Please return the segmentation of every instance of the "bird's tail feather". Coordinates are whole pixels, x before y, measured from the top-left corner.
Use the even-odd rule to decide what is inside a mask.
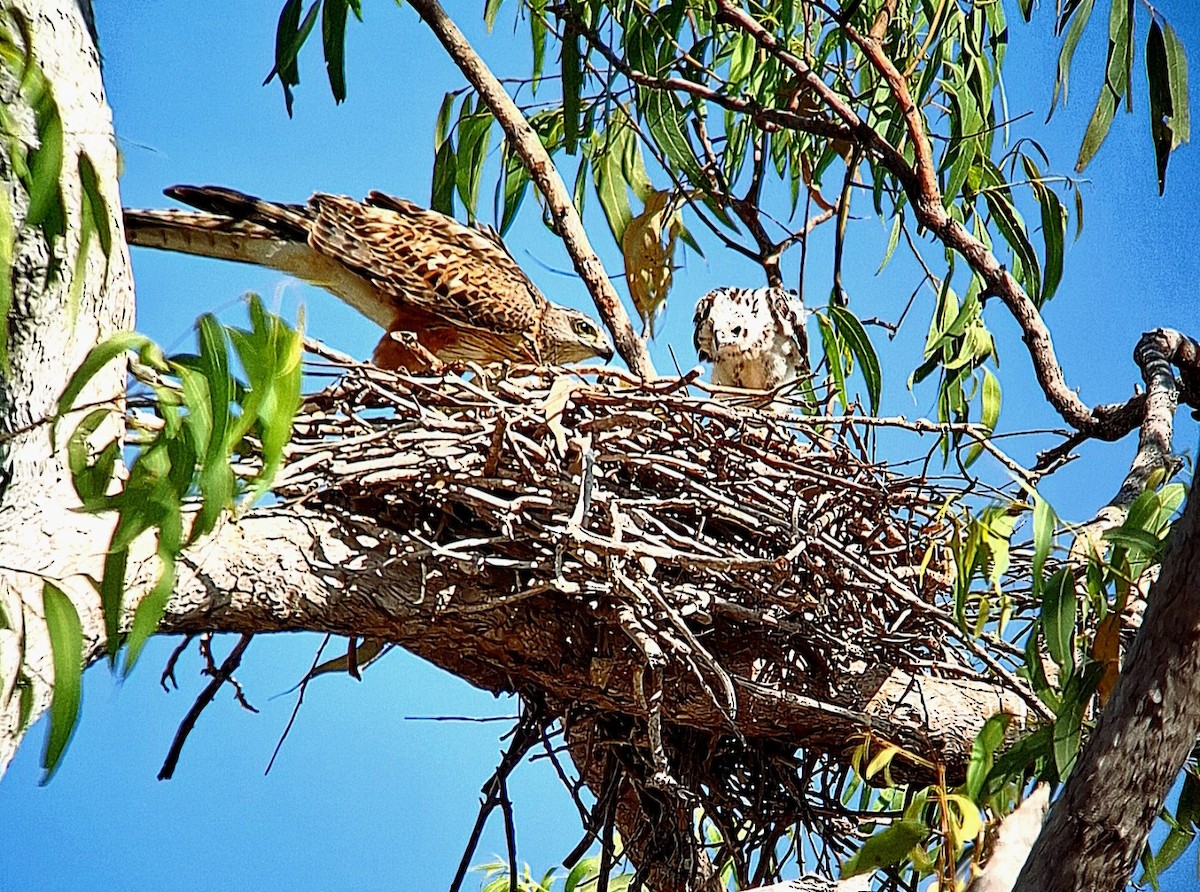
[[[126,236],[129,244],[242,262],[277,267],[272,258],[286,242],[260,225],[215,214],[173,210],[147,210],[125,209],[124,214]]]
[[[165,195],[200,210],[235,221],[256,224],[283,238],[299,242],[307,241],[312,219],[309,209],[303,204],[286,204],[267,201],[226,187],[175,185],[164,190]]]

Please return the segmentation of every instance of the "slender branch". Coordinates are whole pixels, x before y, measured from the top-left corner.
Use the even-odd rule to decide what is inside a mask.
[[[905,123],[915,156],[912,164],[892,145],[855,113],[852,107],[805,62],[790,52],[772,32],[730,0],[717,0],[717,18],[751,35],[758,44],[794,71],[804,84],[851,130],[853,140],[879,158],[884,167],[900,182],[914,209],[918,222],[948,247],[961,255],[984,283],[987,294],[997,297],[1008,309],[1020,327],[1032,361],[1036,377],[1049,403],[1070,426],[1091,438],[1117,440],[1138,425],[1138,419],[1129,424],[1129,414],[1120,407],[1103,412],[1088,407],[1068,385],[1053,347],[1050,333],[1036,305],[988,247],[945,211],[922,115],[911,96],[905,80],[874,37],[861,35],[825,4],[817,4],[838,22],[839,26],[887,82]]]
[[[603,320],[612,333],[616,347],[632,371],[641,378],[653,377],[654,372],[645,343],[638,337],[616,291],[613,287],[588,239],[570,193],[537,135],[522,115],[515,103],[444,10],[437,0],[412,0],[413,7],[430,28],[462,72],[488,106],[544,196],[551,214],[577,272],[588,288]]]
[[[172,777],[183,747],[203,710],[209,705],[222,685],[231,679],[233,673],[240,664],[243,655],[253,637],[251,633],[243,633],[209,683],[196,699],[181,723],[158,775],[158,780],[166,780]]]
[[[489,816],[496,807],[500,807],[504,817],[510,872],[517,869],[515,853],[515,833],[512,823],[511,803],[508,798],[506,783],[507,779],[531,748],[541,742],[545,730],[552,721],[547,715],[543,704],[539,701],[528,700],[526,708],[513,730],[512,739],[493,774],[482,788],[484,796],[476,821],[450,888],[450,892],[458,892],[469,868],[471,860]]]

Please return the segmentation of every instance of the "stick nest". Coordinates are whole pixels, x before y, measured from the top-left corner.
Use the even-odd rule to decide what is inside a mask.
[[[956,660],[945,625],[952,570],[944,508],[954,492],[874,460],[872,420],[857,417],[813,417],[711,392],[691,376],[642,384],[598,370],[422,378],[345,364],[334,387],[309,398],[297,422],[292,456],[277,492],[368,518],[394,532],[394,560],[421,564],[423,596],[446,608],[462,607],[449,571],[488,574],[494,587],[481,607],[512,612],[538,597],[541,610],[576,610],[638,665],[638,687],[648,695],[640,716],[609,714],[592,702],[586,709],[555,691],[539,691],[565,723],[588,723],[589,747],[571,747],[577,763],[591,758],[598,737],[609,741],[604,770],[578,765],[594,789],[609,787],[612,770],[623,771],[640,795],[696,803],[740,845],[725,853],[750,880],[749,852],[770,853],[788,824],[804,820],[822,841],[848,843],[854,824],[838,815],[845,766],[817,765],[784,738],[753,743],[739,723],[739,684],[745,679],[781,690],[800,687],[839,703],[841,678],[896,666],[933,674]],[[674,683],[699,685],[728,721],[726,727],[705,730],[676,724],[669,704]],[[512,688],[530,693],[516,668]],[[676,828],[693,833],[690,817]],[[618,743],[626,755],[610,757]]]

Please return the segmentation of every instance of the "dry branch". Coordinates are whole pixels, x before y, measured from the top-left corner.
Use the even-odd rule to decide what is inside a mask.
[[[850,416],[812,420],[717,400],[684,378],[634,384],[627,378],[517,372],[499,380],[407,377],[352,364],[334,389],[309,398],[278,491],[290,503],[241,519],[193,555],[193,569],[165,623],[166,631],[309,629],[392,641],[482,688],[537,696],[566,727],[582,777],[619,788],[611,808],[627,845],[649,865],[664,833],[690,832],[694,804],[730,828],[753,825],[735,859],[748,880],[756,876],[751,855],[770,847],[781,826],[802,825],[834,855],[853,850],[858,818],[848,818],[837,793],[847,778],[847,758],[863,732],[900,744],[961,778],[974,735],[987,716],[1006,711],[1028,725],[1030,693],[1013,677],[1011,650],[970,640],[951,617],[947,539],[952,530],[940,511],[957,493],[875,463],[853,429],[887,422]],[[648,829],[625,826],[654,800],[661,819]],[[898,776],[929,781],[923,769],[897,765]],[[576,731],[592,729],[582,749]]]

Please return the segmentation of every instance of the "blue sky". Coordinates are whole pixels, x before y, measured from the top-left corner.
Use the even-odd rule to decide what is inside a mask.
[[[493,769],[504,724],[407,720],[411,716],[508,716],[514,708],[400,652],[371,668],[362,683],[330,676],[311,685],[304,709],[270,777],[262,773],[290,712],[292,699],[280,696],[306,671],[319,637],[262,635],[251,645],[240,677],[260,715],[245,714],[224,693],[199,721],[172,782],[154,779],[179,721],[200,687],[194,651],[179,666],[180,692],[163,694],[157,675],[175,641],[153,643],[130,679],[118,685],[102,666],[88,671],[82,724],[55,780],[38,788],[42,728],[34,730],[0,785],[0,882],[12,889],[446,888],[474,817],[479,787]],[[288,120],[277,85],[259,86],[270,67],[278,3],[161,4],[143,0],[95,0],[107,86],[125,163],[121,197],[127,206],[164,206],[161,189],[173,183],[224,184],[276,199],[301,200],[315,190],[361,195],[372,188],[428,201],[434,115],[443,92],[463,83],[411,9],[368,2],[365,25],[349,25],[348,103],[334,107],[318,53],[304,54],[294,119]],[[1162,325],[1200,334],[1200,310],[1194,295],[1200,272],[1195,191],[1200,182],[1198,153],[1185,148],[1172,161],[1167,198],[1157,199],[1145,117],[1122,118],[1087,174],[1085,235],[1069,247],[1065,284],[1046,312],[1069,380],[1089,403],[1124,399],[1137,378],[1130,354],[1141,330]],[[230,321],[242,318],[235,300],[247,290],[258,291],[290,314],[303,301],[311,333],[352,354],[369,356],[378,330],[331,297],[258,268],[137,251],[138,327],[167,345],[190,346],[190,324],[199,313],[219,307]],[[1071,105],[1044,127],[1055,57],[1044,10],[1033,27],[1013,23],[1008,78],[1010,108],[1035,111],[1017,129],[1044,143],[1058,171],[1070,170],[1093,101],[1104,41],[1095,38],[1079,51]],[[521,768],[514,785],[520,856],[539,872],[557,863],[580,836],[576,815],[545,763]],[[758,272],[715,248],[682,269],[653,354],[660,371],[671,369],[668,342],[685,368],[694,363],[689,322],[694,299],[716,284],[761,284]],[[847,286],[862,315],[897,315],[912,288],[912,264],[898,259],[882,278],[873,276],[887,235],[877,220],[865,218],[850,225],[861,249],[846,267]],[[1061,515],[1085,518],[1113,493],[1135,444],[1094,444],[1047,488]],[[1058,425],[1041,398],[1013,324],[994,306],[987,315],[1000,340],[1006,429]],[[529,213],[508,236],[513,251],[544,291],[562,302],[586,307],[587,297],[555,239]],[[888,408],[914,416],[932,411],[933,391],[904,392],[930,310],[927,296],[895,345],[880,345],[892,377]],[[508,36],[516,6],[506,5],[490,42],[480,22],[482,4],[451,4],[449,9],[500,74],[521,74],[524,42]],[[1183,0],[1168,0],[1161,6],[1200,59],[1200,12]],[[607,228],[593,205],[585,219],[611,272],[621,268]],[[1190,855],[1164,888],[1194,888],[1196,859]],[[1181,418],[1176,448],[1194,453],[1195,426]],[[503,847],[494,828],[479,849],[477,862]],[[814,263],[827,265],[828,232],[814,238]],[[810,294],[825,288],[818,272]]]

